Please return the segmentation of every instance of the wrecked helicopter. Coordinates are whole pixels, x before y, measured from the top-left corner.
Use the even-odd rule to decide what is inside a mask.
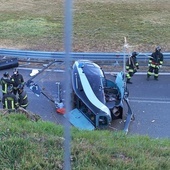
[[[129,94],[125,81],[125,76],[123,72],[119,72],[116,76],[115,81],[107,79],[105,73],[99,65],[89,60],[78,60],[73,63],[72,68],[71,78],[72,90],[72,99],[73,97],[72,110],[68,113],[64,113],[64,117],[68,114],[68,117],[71,124],[76,127],[82,129],[90,130],[107,128],[113,120],[118,119],[124,119],[124,111],[125,103],[128,109],[125,120],[124,129],[123,129],[127,134],[131,120],[134,119],[134,115],[129,104],[128,96]],[[57,95],[60,96],[60,100],[55,101],[47,96],[41,89],[38,84],[37,84],[32,80],[42,72],[57,61],[54,61],[50,63],[37,74],[32,77],[24,84],[28,87],[38,96],[42,94],[55,104],[57,109],[59,107],[64,107],[64,105],[61,94],[60,95],[61,90],[60,83],[58,85]],[[18,67],[18,63],[16,61],[12,63],[13,65],[8,64],[7,68]]]

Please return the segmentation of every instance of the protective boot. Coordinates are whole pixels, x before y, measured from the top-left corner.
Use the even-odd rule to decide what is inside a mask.
[[[158,81],[158,76],[157,78],[155,75],[154,80]]]
[[[131,84],[133,83],[129,80],[131,79],[127,79],[126,83]]]

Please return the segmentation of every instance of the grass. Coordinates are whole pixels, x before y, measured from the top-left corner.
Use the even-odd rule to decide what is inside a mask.
[[[159,1],[157,0],[131,0],[127,1],[119,0],[90,0],[92,1],[86,0],[83,1],[79,0],[73,0],[73,43],[72,50],[75,51],[102,52],[122,51],[122,47],[124,42],[124,37],[127,37],[129,44],[133,46],[131,50],[142,51],[153,51],[156,45],[161,45],[164,51],[169,51],[170,33],[169,29],[170,25],[170,1],[166,0]],[[64,51],[64,5],[65,1],[57,0],[37,0],[39,1],[31,0],[16,0],[15,2],[11,0],[6,1],[0,0],[1,4],[0,10],[1,14],[0,19],[0,37],[1,47],[37,50],[54,51]]]
[[[72,139],[71,144],[71,166],[73,170],[111,170],[109,169],[118,170],[126,169],[133,170],[159,170],[157,169],[166,170],[170,170],[170,143],[169,139],[153,139],[146,136],[142,136],[126,135],[120,132],[106,131],[81,131],[72,127],[71,132]],[[19,114],[1,115],[0,116],[0,169],[16,170],[31,169],[39,170],[44,169],[57,169],[55,170],[63,169],[63,157],[64,151],[63,144],[64,140],[63,135],[63,127],[50,122],[44,122],[40,120],[38,122],[34,122],[27,119],[25,115]]]
[[[161,45],[164,51],[169,51],[170,41],[170,33],[169,29],[170,17],[170,1],[166,0],[159,1],[157,0],[130,0],[126,1],[122,0],[75,0],[73,8],[74,15],[73,26],[73,51],[104,52],[121,51],[122,49],[124,38],[126,36],[132,49],[138,51],[152,51],[156,45]],[[154,139],[144,136],[125,135],[119,132],[107,131],[81,131],[71,128],[71,165],[73,170],[120,170],[124,169],[135,170],[170,170],[170,143],[169,139]],[[33,169],[37,170],[46,169],[56,169],[58,170],[63,168],[63,159],[64,151],[63,144],[64,140],[63,135],[63,127],[49,122],[40,121],[36,122],[29,121],[24,115],[16,114],[9,115],[0,115],[0,169],[5,170],[28,170]],[[64,1],[58,0],[14,0],[7,0],[9,1],[0,0],[1,5],[0,8],[0,48],[10,48],[49,51],[64,51]]]

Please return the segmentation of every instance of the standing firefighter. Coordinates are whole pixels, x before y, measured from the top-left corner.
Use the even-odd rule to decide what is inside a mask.
[[[126,65],[126,69],[127,73],[126,77],[127,79],[127,83],[132,84],[132,82],[130,80],[133,75],[137,72],[137,69],[139,69],[139,64],[138,64],[136,56],[139,54],[137,52],[133,52],[129,59],[127,60]]]
[[[24,85],[22,84],[21,83],[18,87],[18,92],[19,96],[18,94],[18,100],[19,106],[25,109],[26,109],[26,108],[28,105],[28,97],[26,91],[24,91]]]
[[[19,73],[17,69],[14,69],[13,74],[11,77],[11,79],[13,83],[13,93],[16,95],[18,91],[18,85],[23,84],[24,84],[24,80],[22,75]]]
[[[14,83],[10,80],[10,77],[8,71],[7,73],[6,71],[3,75],[3,76],[0,81],[0,83],[2,87],[2,96],[6,94],[7,94],[7,90],[10,85]]]
[[[18,109],[18,102],[16,96],[12,93],[13,89],[13,87],[11,84],[8,88],[7,92],[3,97],[2,99],[3,109],[7,109],[11,111],[16,111],[14,110]]]
[[[154,79],[157,80],[158,80],[159,70],[161,66],[162,68],[163,60],[163,54],[161,52],[161,47],[158,46],[155,50],[156,51],[152,53],[149,59],[149,65],[148,63],[149,68],[147,74],[147,80],[149,80],[149,78],[152,74],[153,76],[153,71],[154,73]]]

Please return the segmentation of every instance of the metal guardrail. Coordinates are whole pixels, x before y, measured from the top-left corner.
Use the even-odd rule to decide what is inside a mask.
[[[37,51],[30,51],[22,50],[4,49],[0,49],[0,56],[16,57],[21,58],[41,59],[57,59],[64,60],[65,52],[55,52]],[[129,56],[129,53],[118,52],[102,53],[98,53],[80,52],[72,52],[71,55],[73,59],[74,60],[80,59],[99,60],[112,60],[123,61],[124,56]],[[138,58],[138,60],[144,61],[148,60],[148,56],[151,55],[152,52],[146,52],[144,53],[139,53]],[[166,52],[162,54],[164,55],[164,60],[170,60],[170,52]]]

